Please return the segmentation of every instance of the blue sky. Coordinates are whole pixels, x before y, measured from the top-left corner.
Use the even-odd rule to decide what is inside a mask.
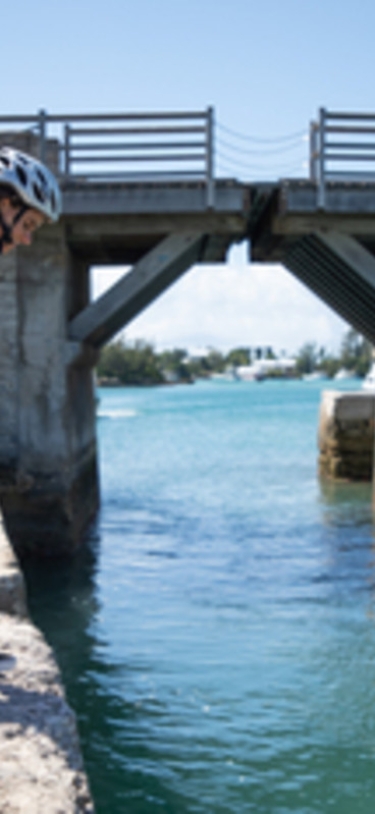
[[[18,0],[3,19],[2,56],[2,113],[34,113],[42,107],[51,113],[202,109],[213,104],[218,125],[217,137],[230,146],[219,145],[233,174],[244,180],[306,174],[307,144],[302,137],[321,105],[333,110],[374,111],[375,25],[375,3],[366,0],[356,4],[347,0],[203,0],[108,0],[104,3],[97,0],[39,0],[35,4]],[[143,336],[163,346],[212,344],[225,347],[234,344],[257,344],[261,341],[291,350],[312,339],[336,348],[346,327],[284,270],[253,267],[244,262],[245,253],[237,249],[226,266],[194,270],[129,326],[127,336]],[[285,153],[272,153],[268,140],[297,133]],[[114,270],[95,274],[96,294],[114,275]],[[247,136],[248,140],[239,140],[219,127]],[[217,170],[224,174],[224,159],[217,159]],[[236,145],[249,152],[235,152]]]

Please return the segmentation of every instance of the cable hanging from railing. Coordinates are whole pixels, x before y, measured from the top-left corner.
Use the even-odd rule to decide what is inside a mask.
[[[291,142],[285,146],[276,148],[274,147],[264,149],[256,148],[246,148],[231,144],[218,136],[216,139],[217,144],[234,152],[246,155],[266,156],[271,155],[276,155],[286,153],[306,144],[306,138],[300,138],[297,140]]]
[[[227,134],[244,141],[261,144],[275,144],[301,139],[308,134],[305,129],[281,136],[276,136],[271,138],[267,137],[258,137],[247,134],[240,133],[229,128],[222,124],[219,120],[215,120],[215,128],[220,131],[220,130]]]
[[[237,132],[226,127],[220,122],[215,123],[215,160],[217,173],[234,173],[243,175],[252,176],[256,173],[268,178],[298,173],[305,177],[308,164],[307,148],[308,138],[306,130],[272,138],[261,138]],[[222,138],[221,132],[231,136],[231,138]],[[232,138],[241,140],[241,144],[235,142]],[[290,157],[290,162],[285,161]]]
[[[244,179],[244,176],[254,175],[254,173],[261,174],[263,180],[269,179],[270,174],[274,179],[278,175],[282,174],[285,176],[298,172],[306,176],[307,162],[302,160],[289,165],[255,165],[245,165],[241,163],[227,160],[222,154],[218,153],[217,156],[218,171],[217,175],[223,172],[241,174],[241,178]]]

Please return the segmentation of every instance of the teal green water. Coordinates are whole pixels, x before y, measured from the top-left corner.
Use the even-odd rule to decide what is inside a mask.
[[[28,572],[32,612],[56,650],[70,699],[78,716],[83,749],[98,814],[244,814],[251,811],[260,814],[373,814],[375,803],[375,603],[374,532],[369,485],[322,486],[316,476],[316,443],[321,384],[269,381],[262,383],[201,383],[186,387],[100,390],[98,423],[101,463],[102,510],[77,561],[54,568],[47,562],[39,573]]]

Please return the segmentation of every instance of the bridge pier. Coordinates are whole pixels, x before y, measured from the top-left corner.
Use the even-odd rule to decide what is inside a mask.
[[[67,245],[64,226],[58,225],[41,230],[31,248],[14,251],[0,260],[0,383],[2,394],[0,402],[0,499],[6,524],[13,543],[19,554],[57,555],[72,551],[78,545],[81,534],[98,507],[98,490],[94,392],[92,372],[93,358],[67,339],[67,319],[88,302],[88,268],[72,256]]]

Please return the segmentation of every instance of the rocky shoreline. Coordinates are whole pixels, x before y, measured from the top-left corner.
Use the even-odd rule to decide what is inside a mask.
[[[32,623],[28,615],[24,579],[20,568],[0,519],[0,814],[94,814],[94,808],[80,750],[75,717],[66,700],[59,670],[52,651],[42,635]]]

